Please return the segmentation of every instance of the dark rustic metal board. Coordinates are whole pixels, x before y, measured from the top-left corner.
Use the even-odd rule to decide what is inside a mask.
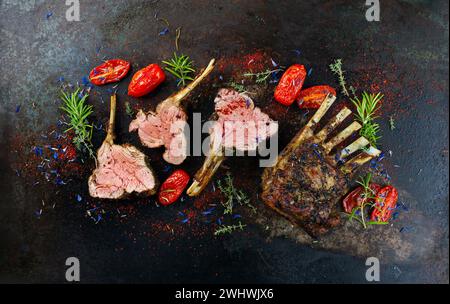
[[[383,282],[448,282],[448,99],[448,1],[382,1],[381,22],[366,22],[364,1],[144,1],[86,0],[81,3],[81,22],[66,22],[64,1],[2,1],[0,5],[1,72],[0,77],[0,144],[0,282],[64,282],[64,260],[70,256],[77,256],[82,264],[82,282],[190,282],[245,282],[266,283],[365,282],[365,257],[373,255],[381,258]],[[248,225],[245,231],[214,239],[212,226],[196,212],[193,223],[181,224],[178,212],[189,212],[202,204],[218,202],[221,198],[209,188],[203,196],[165,209],[155,207],[154,199],[119,202],[97,202],[89,199],[85,182],[93,164],[86,164],[67,186],[36,182],[42,180],[32,160],[32,146],[43,144],[60,117],[58,97],[61,77],[67,82],[83,84],[82,78],[104,58],[122,57],[133,62],[133,70],[168,58],[174,50],[174,31],[182,26],[181,51],[191,56],[198,67],[205,65],[211,57],[217,58],[221,64],[231,66],[249,54],[261,53],[285,66],[298,62],[306,65],[310,73],[305,85],[326,84],[337,86],[336,80],[327,67],[334,58],[343,58],[349,82],[360,90],[382,91],[386,96],[380,121],[383,132],[382,149],[393,154],[383,162],[394,184],[400,189],[402,202],[407,206],[391,228],[376,227],[377,231],[366,232],[347,226],[335,231],[320,243],[311,243],[302,232],[259,204],[257,217],[243,209],[242,214]],[[287,108],[274,102],[269,95],[274,86],[253,88],[258,92],[255,103],[280,123],[280,145],[285,146],[312,114],[293,107]],[[119,86],[118,140],[140,146],[136,135],[126,132],[131,118],[126,115],[124,103],[128,101],[136,108],[150,109],[176,89],[173,78],[155,93],[138,101],[126,96],[128,76]],[[251,194],[256,205],[261,171],[254,158],[230,158],[218,174],[219,178],[229,170],[236,178],[236,184]],[[212,112],[212,100],[217,89],[237,73],[236,68],[221,70],[218,66],[212,78],[189,98],[189,111],[201,112],[206,119]],[[107,102],[113,86],[93,90],[89,100],[94,105],[96,122],[105,124],[108,116]],[[170,170],[161,159],[162,150],[144,149],[162,180]],[[97,225],[86,214],[86,210],[95,205],[108,211]],[[182,167],[193,174],[204,159],[193,156]],[[166,25],[155,18],[155,14],[170,21],[169,34],[158,35]],[[105,134],[98,131],[94,141],[98,146]],[[396,130],[390,130],[389,119],[395,119]],[[119,210],[128,217],[118,216]]]

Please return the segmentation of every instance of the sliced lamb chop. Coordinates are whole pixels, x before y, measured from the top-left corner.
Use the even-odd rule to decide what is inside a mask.
[[[152,170],[147,164],[147,157],[136,148],[130,145],[115,145],[114,142],[115,137],[114,133],[116,104],[116,97],[114,94],[111,99],[110,119],[106,138],[102,145],[98,151],[97,160],[97,167],[89,178],[88,182],[90,195],[93,197],[109,199],[121,199],[134,192],[147,196],[155,194],[158,182]]]
[[[195,80],[180,91],[174,94],[162,102],[157,107],[156,112],[152,112],[144,113],[141,109],[138,113],[136,119],[132,121],[129,127],[130,132],[137,130],[140,139],[143,145],[151,148],[155,148],[163,146],[167,149],[162,157],[169,163],[177,165],[181,164],[186,158],[187,154],[186,147],[186,140],[184,130],[187,123],[187,115],[180,102],[213,70],[215,61],[213,58],[207,67]]]
[[[256,151],[259,144],[277,132],[278,126],[268,115],[262,112],[259,108],[254,106],[253,100],[248,96],[229,89],[220,89],[215,100],[215,111],[218,118],[210,130],[210,151],[202,167],[197,173],[194,178],[194,182],[187,191],[188,196],[196,196],[200,194],[220,166],[226,155],[225,150],[235,149],[241,151]]]
[[[334,148],[361,128],[360,123],[354,122],[327,142],[327,137],[352,113],[348,108],[344,108],[334,117],[328,123],[321,131],[315,134],[315,128],[321,119],[335,101],[336,97],[329,95],[306,126],[298,133],[278,157],[276,165],[265,169],[262,178],[262,199],[264,203],[288,219],[293,223],[302,227],[312,236],[319,236],[340,223],[339,210],[339,203],[344,195],[348,192],[348,179],[354,170],[376,156],[382,152],[369,145],[368,139],[361,137],[345,148],[337,152],[338,158],[329,154]],[[352,158],[348,159],[352,154],[357,154]],[[357,155],[362,148],[367,148]]]

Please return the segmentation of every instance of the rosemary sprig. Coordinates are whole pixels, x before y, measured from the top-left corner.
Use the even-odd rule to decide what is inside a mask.
[[[356,97],[351,99],[352,103],[355,105],[357,113],[355,114],[357,119],[362,125],[362,127],[360,131],[360,135],[365,137],[369,141],[372,146],[376,147],[378,140],[382,137],[378,135],[380,128],[379,124],[373,121],[378,117],[374,115],[380,107],[380,102],[383,98],[383,95],[380,93],[375,94],[371,94],[364,92],[361,99]]]
[[[366,218],[365,212],[367,209],[375,207],[373,202],[376,194],[372,188],[370,187],[371,185],[372,174],[368,173],[365,177],[361,177],[357,183],[364,189],[361,195],[362,201],[361,205],[354,208],[349,216],[349,221],[354,219],[358,221],[365,229],[370,225],[383,225],[388,224],[387,222],[377,221],[367,221]]]
[[[236,230],[238,230],[238,229],[242,231],[248,225],[243,225],[240,221],[238,225],[220,225],[218,229],[217,228],[214,234],[216,236],[227,234],[230,234]]]
[[[246,73],[242,75],[245,77],[256,77],[256,83],[260,84],[261,83],[266,83],[268,79],[272,74],[282,71],[282,69],[278,69],[272,70],[267,69],[266,71],[258,73]]]
[[[333,63],[329,65],[329,67],[332,72],[338,76],[339,84],[342,90],[342,92],[345,96],[350,97],[349,90],[347,89],[346,82],[344,74],[345,73],[342,68],[342,59],[336,59]],[[354,96],[355,89],[352,86],[350,88]]]
[[[245,206],[251,209],[256,214],[256,208],[250,203],[250,199],[248,197],[243,191],[236,188],[233,183],[233,177],[228,173],[223,181],[220,180],[216,183],[219,189],[225,197],[225,202],[220,202],[225,209],[223,214],[225,215],[229,214],[233,214],[233,209],[236,201],[240,206]]]
[[[64,132],[74,131],[75,135],[73,139],[73,142],[78,150],[86,149],[90,157],[96,158],[95,157],[91,140],[93,131],[93,125],[89,123],[88,118],[93,113],[92,109],[92,105],[87,105],[86,102],[88,95],[81,93],[79,87],[77,90],[71,93],[65,93],[63,90],[61,98],[63,104],[60,108],[68,115],[69,121],[67,124],[70,127]]]
[[[181,86],[186,86],[186,81],[190,81],[195,80],[190,75],[196,71],[193,67],[193,63],[188,56],[184,55],[178,56],[175,52],[172,59],[167,60],[162,62],[167,65],[164,69],[173,75],[178,78],[178,86],[183,85]]]

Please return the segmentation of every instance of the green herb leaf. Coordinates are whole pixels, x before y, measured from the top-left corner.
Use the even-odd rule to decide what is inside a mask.
[[[342,59],[336,59],[333,63],[329,65],[330,70],[336,75],[338,76],[339,85],[340,85],[342,92],[345,96],[350,97],[349,91],[346,86],[346,82],[344,73],[345,73],[342,68]],[[352,87],[350,87],[350,91],[351,90],[353,95],[355,95],[355,89]]]
[[[246,193],[239,189],[235,188],[233,181],[233,177],[228,173],[223,181],[220,180],[216,183],[219,189],[225,197],[225,202],[220,202],[224,208],[224,215],[229,214],[233,214],[234,203],[237,203],[242,206],[242,205],[247,207],[251,209],[256,214],[256,208],[251,204],[249,199]]]
[[[258,73],[246,73],[242,75],[245,77],[256,77],[256,83],[260,84],[261,83],[266,83],[268,79],[272,74],[282,71],[282,69],[278,69],[272,70],[267,69],[266,71]]]
[[[63,101],[63,105],[59,108],[67,114],[69,122],[67,123],[68,127],[64,132],[74,131],[75,135],[73,139],[73,142],[78,150],[86,149],[91,157],[95,158],[91,141],[93,132],[93,126],[88,121],[89,116],[93,113],[92,109],[92,105],[87,105],[86,102],[89,94],[80,94],[80,88],[71,93],[62,92],[61,100]]]
[[[193,63],[188,56],[184,55],[178,56],[175,52],[172,59],[161,61],[168,66],[165,67],[166,72],[167,71],[178,79],[178,86],[183,85],[181,86],[186,86],[186,81],[190,81],[194,80],[190,75],[196,71],[193,67]]]
[[[362,202],[360,206],[356,206],[352,211],[351,214],[347,214],[349,218],[348,219],[349,221],[356,220],[365,228],[369,225],[383,225],[388,223],[372,221],[366,221],[366,212],[371,208],[376,208],[373,202],[375,198],[376,194],[371,187],[372,174],[370,172],[365,176],[360,178],[357,182],[363,189],[361,194]],[[359,211],[359,214],[356,213]]]
[[[373,121],[378,117],[374,115],[378,110],[380,106],[380,103],[384,96],[380,93],[375,94],[371,94],[364,92],[361,99],[356,97],[350,99],[356,108],[356,117],[358,121],[362,124],[362,128],[360,130],[360,135],[364,137],[369,141],[372,146],[376,147],[378,140],[382,137],[378,135],[380,128],[379,124]]]
[[[240,221],[238,225],[220,225],[218,229],[215,231],[214,235],[217,236],[225,234],[230,234],[236,230],[244,230],[244,228],[248,225],[243,225]]]
[[[390,130],[392,131],[396,129],[395,122],[394,118],[391,116],[390,115],[389,122]]]

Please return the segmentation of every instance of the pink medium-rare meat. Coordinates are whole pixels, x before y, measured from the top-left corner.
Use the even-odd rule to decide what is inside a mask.
[[[233,90],[227,89],[220,89],[215,100],[215,110],[218,116],[217,122],[215,123],[211,133],[215,141],[220,140],[223,147],[228,148],[234,148],[243,151],[255,151],[260,143],[277,132],[278,126],[270,118],[267,114],[263,113],[260,108],[254,106],[253,100],[245,94],[241,94]]]
[[[111,96],[111,103],[110,118],[107,135],[102,145],[97,153],[97,167],[89,178],[88,182],[89,192],[92,197],[108,199],[121,199],[134,192],[145,195],[151,195],[156,192],[157,184],[157,180],[153,172],[147,163],[147,157],[136,148],[130,145],[114,145],[114,139],[115,137],[114,132],[116,104],[116,95]]]
[[[179,107],[168,105],[168,106],[160,108],[159,112],[150,112],[145,114],[142,110],[138,112],[136,119],[132,121],[129,127],[129,132],[137,131],[142,144],[150,148],[155,148],[163,146],[167,149],[166,150],[162,158],[169,163],[177,165],[182,163],[185,159],[187,154],[185,145],[184,128],[186,125],[187,116],[183,109]]]
[[[201,193],[225,159],[226,153],[223,151],[235,149],[241,151],[256,151],[260,143],[264,141],[276,133],[278,129],[278,124],[272,120],[268,115],[262,112],[260,108],[254,106],[252,99],[246,95],[242,94],[230,89],[220,89],[215,99],[215,110],[217,119],[210,129],[210,150],[203,165],[196,174],[193,182],[187,191],[188,196],[197,196]]]
[[[182,163],[187,158],[187,149],[186,145],[187,141],[186,135],[184,132],[187,122],[187,116],[185,110],[181,105],[181,101],[192,92],[207,75],[213,71],[215,59],[212,59],[209,64],[194,80],[183,89],[167,98],[158,105],[155,112],[144,113],[141,109],[137,115],[136,119],[132,121],[129,127],[130,132],[137,130],[142,144],[150,148],[155,148],[164,146],[166,150],[163,156],[164,160],[171,164],[178,165]]]
[[[98,166],[89,179],[89,191],[91,196],[101,198],[118,199],[134,192],[149,195],[154,194],[156,187],[156,180],[152,171],[147,165],[147,160],[145,155],[134,147],[129,145],[112,145],[106,142],[100,147],[98,154]]]

